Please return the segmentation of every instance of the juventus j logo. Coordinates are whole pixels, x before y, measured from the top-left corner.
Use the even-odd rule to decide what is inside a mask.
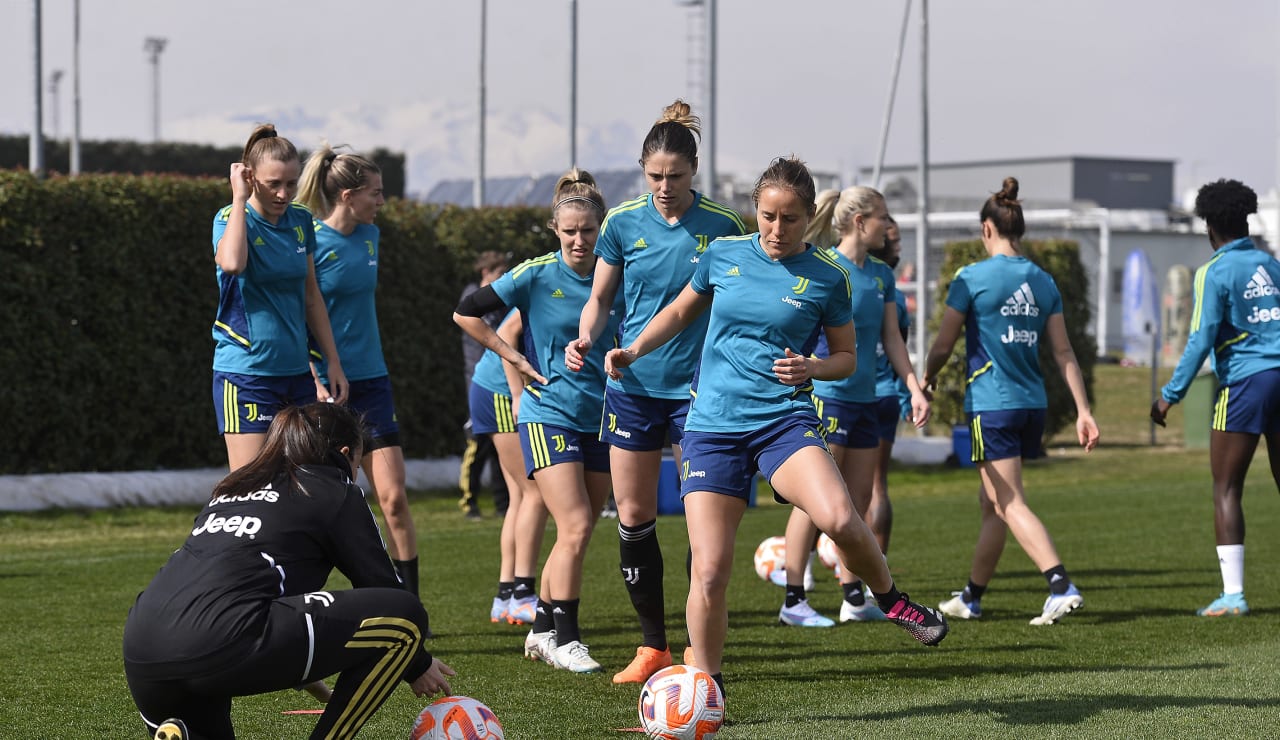
[[[566,447],[566,443],[564,435],[557,434],[552,437],[554,442],[555,452],[560,453],[565,451]]]
[[[640,567],[622,567],[621,570],[624,577],[624,581],[629,585],[635,585],[639,583],[640,577]]]
[[[792,292],[798,295],[804,294],[810,282],[809,278],[803,277],[799,277],[797,284],[792,288]]]
[[[255,403],[245,403],[246,420],[252,422],[257,421],[258,417],[258,405]]]

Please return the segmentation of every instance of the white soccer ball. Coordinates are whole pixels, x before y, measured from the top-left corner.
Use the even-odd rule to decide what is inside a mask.
[[[773,536],[765,539],[757,548],[753,560],[756,573],[762,580],[769,581],[772,573],[785,571],[786,557],[786,542],[783,536]]]
[[[823,565],[829,569],[833,570],[839,567],[839,557],[837,548],[833,540],[824,533],[819,536],[817,543],[817,550],[818,556]]]
[[[711,675],[695,667],[686,665],[672,665],[657,672],[644,683],[639,700],[639,712],[640,720],[647,737],[668,740],[713,740],[723,724],[725,708],[723,696]]]
[[[448,696],[438,699],[423,709],[413,724],[409,738],[413,740],[506,740],[501,723],[491,709],[475,699],[463,696]]]

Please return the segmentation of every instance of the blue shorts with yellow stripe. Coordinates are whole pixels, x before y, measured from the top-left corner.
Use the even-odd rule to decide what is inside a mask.
[[[845,402],[823,399],[815,397],[815,408],[822,423],[826,443],[852,449],[863,449],[878,448],[879,440],[878,402]]]
[[[384,448],[401,446],[398,421],[395,410],[391,384],[388,375],[369,379],[350,381],[346,406],[360,418],[366,429],[369,440],[365,453]]]
[[[486,389],[473,381],[470,386],[469,403],[471,430],[473,435],[517,432],[516,421],[513,411],[511,395]]]
[[[681,472],[681,497],[693,491],[706,491],[749,500],[754,476],[758,470],[768,481],[788,459],[802,448],[814,446],[827,450],[817,417],[810,414],[796,414],[749,432],[699,432],[686,430]],[[788,502],[775,492],[775,499],[782,503]]]
[[[1247,377],[1220,389],[1213,410],[1211,430],[1259,435],[1280,432],[1280,368],[1272,368]]]
[[[691,398],[677,399],[654,398],[630,394],[611,387],[605,387],[604,427],[601,432],[601,438],[613,446],[632,451],[648,451],[662,449],[669,442],[678,446],[681,442],[685,422],[691,403]]]
[[[276,415],[287,406],[299,406],[317,401],[315,382],[310,373],[281,377],[248,375],[213,371],[212,393],[219,434],[265,433]]]
[[[1033,458],[1040,457],[1047,410],[1040,408],[972,412],[968,414],[972,448],[971,460],[976,463],[1019,457]]]
[[[597,472],[609,472],[609,446],[598,439],[598,432],[582,432],[537,422],[519,423],[519,433],[527,474],[530,478],[535,471],[563,463],[581,463],[586,471]]]

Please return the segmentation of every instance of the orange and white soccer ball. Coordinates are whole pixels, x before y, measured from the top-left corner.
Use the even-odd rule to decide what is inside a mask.
[[[824,533],[819,536],[817,543],[817,552],[819,559],[826,568],[834,570],[838,569],[840,565],[838,551],[834,541]]]
[[[446,696],[435,701],[422,710],[411,729],[410,740],[506,740],[501,723],[491,709],[477,700],[463,696]]]
[[[757,548],[754,557],[754,565],[757,576],[768,582],[772,573],[785,571],[786,557],[786,542],[784,537],[780,536],[767,537]]]
[[[647,737],[665,740],[713,740],[723,725],[725,705],[721,691],[710,674],[693,666],[673,665],[654,673],[643,686],[639,700],[639,714],[641,723]]]

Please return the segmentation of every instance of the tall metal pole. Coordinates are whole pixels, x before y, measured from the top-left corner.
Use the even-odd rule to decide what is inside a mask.
[[[60,137],[59,102],[59,89],[61,80],[64,75],[64,71],[59,69],[51,70],[49,81],[50,105],[52,128],[52,137],[56,142]]]
[[[29,169],[38,178],[42,178],[45,172],[43,126],[43,93],[41,0],[33,0],[33,42],[34,54],[33,64],[34,96],[34,115],[32,132],[29,138]]]
[[[152,142],[160,142],[160,54],[164,51],[167,44],[167,39],[158,37],[147,37],[144,41],[144,50],[150,54],[149,60],[152,67]]]
[[[897,48],[894,59],[886,106],[883,119],[876,163],[873,171],[872,186],[878,190],[881,186],[881,174],[885,155],[901,65],[902,56],[907,37],[911,12],[911,0],[906,1]]]
[[[920,150],[918,178],[918,210],[920,218],[917,233],[916,256],[916,291],[917,295],[916,336],[917,372],[923,377],[926,355],[927,318],[929,314],[928,297],[928,271],[926,261],[929,235],[928,218],[929,205],[928,156],[928,0],[921,0],[921,103]]]
[[[72,74],[73,96],[73,122],[70,146],[69,169],[71,175],[78,175],[81,170],[81,152],[80,147],[81,125],[80,68],[79,58],[80,50],[80,0],[73,0],[73,65]]]
[[[473,203],[475,207],[482,207],[484,203],[485,178],[486,114],[486,36],[487,14],[487,0],[481,0],[479,72],[479,106],[477,174],[473,189]]]
[[[708,119],[704,128],[705,133],[709,138],[709,143],[705,145],[705,190],[708,197],[714,200],[718,198],[717,185],[716,151],[717,141],[715,130],[717,115],[716,71],[717,67],[717,0],[706,0],[707,56],[706,73],[707,107]]]
[[[578,162],[577,145],[578,85],[577,69],[578,65],[578,0],[570,0],[570,36],[571,42],[570,51],[571,55],[570,68],[570,106],[569,139],[570,166],[577,166]]]

